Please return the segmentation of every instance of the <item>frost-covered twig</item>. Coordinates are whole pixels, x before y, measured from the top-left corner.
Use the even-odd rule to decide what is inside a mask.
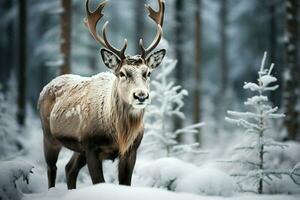
[[[250,128],[248,129],[252,128],[259,129],[259,126],[255,125],[257,124],[251,123],[243,119],[235,119],[227,117],[225,117],[225,120],[230,123],[235,124],[238,126],[242,126],[246,128]]]
[[[145,126],[146,130],[142,146],[145,149],[149,147],[153,150],[153,146],[143,145],[143,143],[150,143],[146,141],[155,141],[157,147],[157,150],[166,152],[163,156],[177,155],[185,153],[190,153],[194,154],[203,152],[199,150],[199,144],[191,144],[179,145],[176,139],[178,135],[187,134],[196,134],[199,132],[199,128],[205,124],[203,123],[196,123],[174,131],[172,126],[173,118],[176,117],[183,119],[185,118],[184,113],[180,110],[184,105],[184,97],[188,95],[188,92],[179,85],[175,85],[174,82],[170,81],[169,77],[177,62],[171,59],[165,59],[165,60],[160,67],[160,72],[156,79],[151,82],[152,86],[152,90],[151,94],[152,98],[152,104],[149,108],[146,114],[146,124]]]
[[[229,163],[233,163],[246,164],[251,165],[255,167],[259,167],[260,163],[253,162],[249,161],[235,160],[218,160],[218,162]]]
[[[187,126],[181,129],[176,130],[174,134],[177,136],[178,135],[184,133],[198,133],[198,129],[206,124],[202,122],[203,123],[198,123]]]
[[[199,143],[193,143],[195,144],[190,144],[178,145],[174,146],[172,150],[172,155],[178,155],[186,153],[199,154],[207,154],[210,152],[206,151],[200,150],[200,146]]]

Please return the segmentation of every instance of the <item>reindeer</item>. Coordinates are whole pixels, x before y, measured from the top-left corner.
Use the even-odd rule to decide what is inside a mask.
[[[89,8],[89,0],[86,0],[86,15],[85,24],[96,41],[104,47],[101,51],[102,60],[111,72],[105,72],[89,77],[84,77],[69,74],[60,76],[56,78],[43,88],[38,101],[38,107],[43,130],[44,154],[47,165],[48,187],[55,187],[56,171],[56,164],[61,147],[66,147],[74,152],[65,169],[68,189],[76,189],[76,179],[81,168],[87,164],[93,184],[105,182],[102,167],[102,160],[119,158],[118,171],[119,184],[131,185],[131,179],[136,160],[137,151],[143,136],[143,119],[145,108],[150,102],[149,92],[150,88],[150,72],[160,64],[166,53],[165,48],[152,53],[161,40],[164,11],[164,0],[158,0],[160,10],[156,11],[146,4],[150,17],[157,25],[157,32],[154,40],[148,48],[144,47],[142,38],[139,42],[141,53],[134,56],[124,55],[127,47],[127,42],[125,38],[123,47],[119,49],[112,46],[107,39],[107,21],[103,27],[101,37],[97,32],[96,28],[99,21],[103,16],[102,12],[107,2],[101,2],[93,13]]]

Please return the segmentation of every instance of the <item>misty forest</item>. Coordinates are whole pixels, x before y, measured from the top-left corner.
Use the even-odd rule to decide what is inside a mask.
[[[0,0],[0,200],[100,199],[107,200],[150,200],[255,199],[277,200],[286,199],[299,199],[300,191],[300,0],[90,0]]]

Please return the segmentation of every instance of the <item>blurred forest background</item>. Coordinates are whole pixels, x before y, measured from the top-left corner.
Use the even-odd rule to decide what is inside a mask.
[[[201,128],[201,134],[195,136],[195,140],[205,145],[214,141],[207,141],[205,135],[219,137],[225,132],[230,134],[230,127],[224,123],[224,117],[227,109],[244,110],[243,103],[247,97],[247,93],[243,90],[242,85],[244,81],[255,81],[262,56],[264,51],[268,51],[268,63],[274,62],[275,66],[273,75],[278,78],[280,88],[271,94],[271,102],[279,107],[287,116],[283,124],[274,124],[280,131],[279,140],[299,140],[300,136],[299,101],[300,88],[299,41],[299,0],[166,0],[166,8],[164,24],[164,40],[160,45],[168,49],[167,57],[178,61],[171,78],[189,92],[189,96],[184,99],[185,106],[183,110],[186,116],[186,120],[175,119],[174,127],[179,128],[185,124],[202,121],[206,123],[205,127]],[[10,93],[13,97],[10,105],[16,108],[18,125],[23,126],[26,122],[26,105],[30,105],[36,113],[36,105],[39,94],[43,87],[52,79],[60,74],[71,73],[89,76],[107,70],[100,58],[99,46],[93,39],[84,25],[85,9],[83,0],[0,0],[0,74],[1,92],[5,99],[10,99]],[[104,10],[106,20],[110,20],[109,29],[110,41],[116,46],[120,46],[125,36],[129,42],[129,53],[134,55],[138,52],[137,47],[139,38],[144,38],[147,42],[152,41],[156,30],[155,24],[147,17],[144,4],[149,3],[152,7],[157,8],[157,0],[109,0],[109,6]],[[93,0],[93,9],[101,1]],[[158,69],[153,76],[159,73]]]

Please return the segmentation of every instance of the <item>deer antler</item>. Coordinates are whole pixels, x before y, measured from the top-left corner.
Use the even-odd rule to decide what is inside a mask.
[[[148,48],[145,48],[143,44],[143,40],[141,38],[139,42],[139,43],[141,50],[141,56],[144,58],[146,58],[149,53],[156,48],[156,47],[159,43],[162,37],[163,32],[162,29],[164,16],[165,6],[165,1],[163,0],[158,0],[159,6],[159,10],[157,11],[154,10],[148,5],[145,6],[148,11],[148,15],[157,25],[157,32],[155,37],[153,41]]]
[[[124,44],[122,48],[120,50],[114,47],[108,42],[106,34],[107,33],[107,29],[108,21],[104,24],[102,31],[103,38],[97,32],[97,28],[96,30],[97,24],[102,17],[104,16],[102,12],[107,2],[107,0],[106,0],[99,4],[95,11],[93,12],[90,11],[89,6],[89,0],[86,0],[86,12],[87,16],[85,20],[85,24],[89,30],[94,39],[106,48],[116,54],[121,60],[125,59],[125,51],[127,47],[127,41],[128,40],[124,39]]]

